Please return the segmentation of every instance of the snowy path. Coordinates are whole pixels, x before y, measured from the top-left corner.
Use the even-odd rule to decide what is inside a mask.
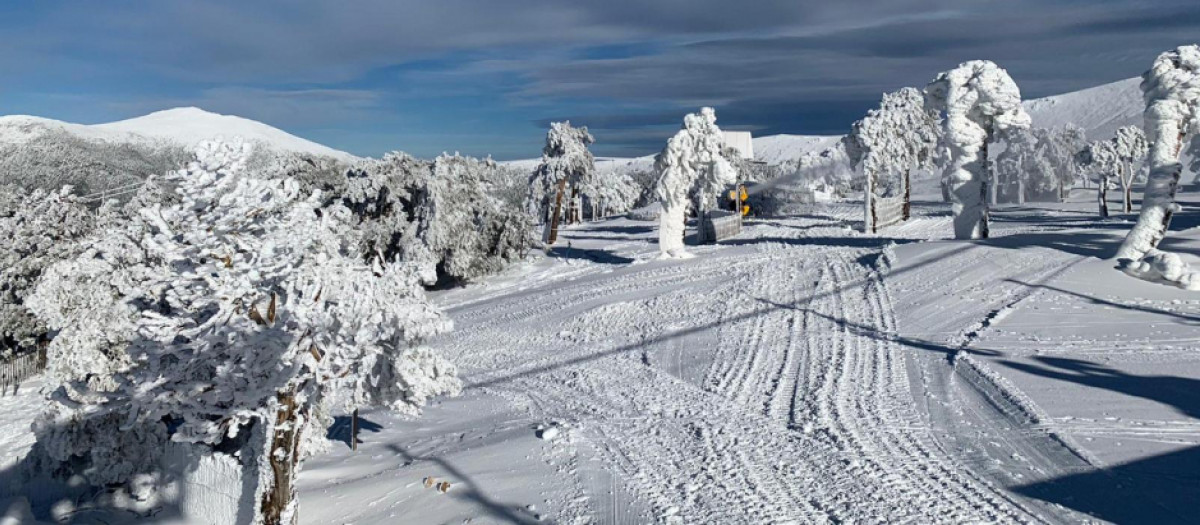
[[[435,344],[459,363],[472,388],[489,390],[531,410],[533,419],[561,421],[572,427],[570,445],[581,456],[597,459],[623,489],[612,494],[632,494],[649,516],[682,522],[967,521],[1035,521],[1019,503],[974,477],[941,452],[913,401],[903,349],[889,334],[896,332],[893,305],[878,267],[882,242],[848,232],[840,214],[755,227],[752,236],[719,248],[697,248],[701,258],[689,261],[646,262],[452,308],[457,330]],[[588,509],[569,513],[606,522],[620,521],[610,509],[623,503],[581,479],[574,502],[588,502]],[[648,242],[638,252],[618,255],[639,259],[654,249]],[[576,469],[566,474],[587,478]]]
[[[919,207],[919,218],[876,237],[853,231],[858,205],[825,206],[799,217],[758,221],[740,236],[718,246],[693,247],[696,259],[657,261],[653,225],[620,219],[569,228],[555,254],[476,285],[435,294],[457,326],[430,344],[457,363],[467,388],[463,396],[436,400],[415,420],[384,411],[365,411],[360,449],[349,451],[345,420],[333,428],[334,450],[306,462],[298,483],[302,523],[825,523],[1017,523],[1155,520],[1185,522],[1196,479],[1177,465],[1195,465],[1200,443],[1193,392],[1200,370],[1194,331],[1200,302],[1154,284],[1126,281],[1099,257],[1120,237],[1121,222],[1099,223],[1074,210],[1009,209],[997,215],[994,240],[979,242],[933,241],[949,232],[948,218],[936,205]],[[0,444],[6,463],[21,457],[32,442],[29,424],[37,414],[30,383],[16,396],[0,397],[6,432]],[[1200,231],[1171,241],[1200,255]],[[423,485],[429,476],[453,483],[446,495]],[[561,435],[537,437],[547,424]]]

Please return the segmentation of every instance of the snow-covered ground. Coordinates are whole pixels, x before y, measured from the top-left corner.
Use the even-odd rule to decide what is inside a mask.
[[[1159,523],[1190,522],[1200,495],[1200,338],[1200,296],[1134,279],[1114,269],[1109,259],[1133,217],[1096,220],[1091,192],[1078,189],[1071,203],[1003,207],[995,213],[990,241],[952,241],[948,208],[930,198],[917,204],[917,218],[872,237],[858,232],[860,204],[819,204],[802,216],[752,221],[742,235],[716,246],[692,246],[696,259],[657,261],[655,224],[619,218],[567,228],[554,252],[481,283],[435,294],[457,327],[431,344],[458,364],[468,388],[461,397],[438,400],[417,420],[382,412],[364,412],[360,450],[351,452],[345,418],[329,430],[335,450],[307,463],[299,481],[303,523],[552,523],[1075,522],[1088,519]],[[37,382],[29,382],[17,396],[2,397],[4,462],[11,464],[27,450]],[[1193,192],[1168,246],[1200,264],[1200,221]],[[452,483],[446,494],[424,485],[427,477]]]
[[[1097,222],[1087,191],[1068,204],[1004,208],[996,213],[991,241],[949,241],[949,216],[941,203],[922,204],[917,219],[873,237],[856,232],[857,205],[823,205],[804,216],[756,221],[740,236],[719,246],[693,247],[698,257],[687,261],[657,261],[653,225],[620,219],[572,227],[552,255],[483,284],[445,292],[437,297],[456,321],[456,331],[432,343],[458,363],[469,386],[464,397],[440,401],[415,422],[372,412],[359,453],[345,446],[308,464],[299,484],[306,523],[477,522],[643,523],[656,521],[694,523],[1051,521],[1188,522],[1200,497],[1200,413],[1194,400],[1200,381],[1200,299],[1193,293],[1130,279],[1107,261],[1128,226],[1128,216]],[[1200,260],[1200,230],[1172,237],[1170,248]],[[444,495],[421,484],[428,475],[454,484]],[[1196,226],[1195,212],[1178,217],[1179,227]],[[559,432],[551,440],[538,437],[546,425]]]

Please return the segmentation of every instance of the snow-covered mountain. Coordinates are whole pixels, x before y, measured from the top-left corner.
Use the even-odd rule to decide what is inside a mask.
[[[27,142],[52,131],[62,131],[87,139],[116,143],[146,143],[163,142],[186,146],[221,135],[230,138],[239,136],[247,140],[259,142],[281,151],[327,156],[347,161],[355,160],[354,155],[301,138],[265,124],[241,117],[217,114],[193,107],[184,107],[155,112],[141,117],[109,123],[92,125],[76,124],[38,117],[19,115],[0,117],[0,145]]]
[[[1056,127],[1071,123],[1083,128],[1090,140],[1100,140],[1112,137],[1118,128],[1129,125],[1141,126],[1144,104],[1139,86],[1140,76],[1074,92],[1024,101],[1024,106],[1032,118],[1034,127]]]

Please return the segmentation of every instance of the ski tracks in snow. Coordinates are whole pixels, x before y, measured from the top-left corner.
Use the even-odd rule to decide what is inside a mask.
[[[574,457],[562,471],[579,487],[573,501],[560,502],[562,521],[610,523],[655,520],[668,523],[957,522],[1016,522],[1039,521],[1004,492],[973,476],[938,447],[912,396],[904,348],[895,342],[895,319],[886,283],[874,262],[881,250],[864,243],[813,245],[799,237],[793,242],[759,242],[708,253],[691,261],[644,264],[462,306],[452,311],[457,331],[434,342],[461,367],[469,385],[490,390],[529,408],[535,418],[568,422],[571,428],[564,443]],[[828,238],[848,235],[842,227],[790,229]],[[776,228],[762,228],[776,241]]]

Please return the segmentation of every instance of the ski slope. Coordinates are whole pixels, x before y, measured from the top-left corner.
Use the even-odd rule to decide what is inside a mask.
[[[1158,345],[1168,345],[1141,374],[1199,378],[1196,335],[1155,326],[1200,314],[1200,303],[1184,292],[1128,278],[1102,259],[1128,229],[1127,216],[1097,222],[1084,191],[1070,204],[997,210],[990,242],[945,241],[951,229],[943,204],[919,203],[918,218],[875,237],[857,233],[858,205],[818,205],[802,216],[756,221],[741,235],[719,246],[694,246],[695,260],[657,261],[654,227],[621,218],[568,228],[551,256],[495,280],[437,295],[457,324],[455,331],[431,343],[458,363],[468,386],[466,395],[429,408],[424,419],[404,423],[379,412],[367,416],[385,422],[365,439],[359,457],[344,448],[313,463],[300,482],[305,522],[387,523],[386,517],[406,516],[434,521],[597,523],[825,523],[829,522],[1002,523],[1072,523],[1145,517],[1156,523],[1185,523],[1200,480],[1187,462],[1165,468],[1157,454],[1174,454],[1190,461],[1200,442],[1194,415],[1158,410],[1136,392],[1161,390],[1153,380],[1122,393],[1024,374],[1021,361],[1096,358],[1097,327],[1112,326],[1121,344],[1104,355],[1110,377]],[[1105,282],[1145,309],[1144,325],[1131,327],[1109,303],[1055,291],[1066,282]],[[354,495],[342,486],[376,487],[377,499],[349,510],[334,504]],[[463,484],[460,493],[436,494],[417,483],[427,475]],[[1089,319],[1067,348],[1055,342],[1081,319]],[[1153,448],[1111,444],[1132,439],[1170,442]],[[538,439],[539,427],[562,429],[555,439]],[[1200,231],[1189,230],[1198,243],[1189,258],[1200,261]],[[1096,396],[1113,398],[1102,410],[1091,407]],[[1146,473],[1135,466],[1149,460],[1157,468]],[[1024,318],[1017,334],[1005,323]],[[1128,489],[1148,482],[1154,490]]]

